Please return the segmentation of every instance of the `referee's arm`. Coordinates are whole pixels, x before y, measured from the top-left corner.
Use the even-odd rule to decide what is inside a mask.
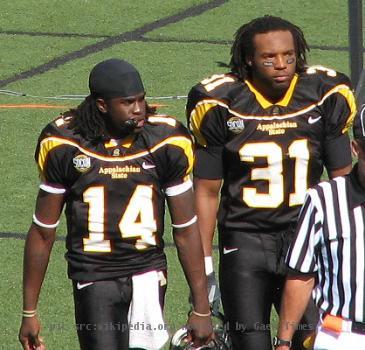
[[[291,270],[288,274],[284,288],[281,304],[278,337],[280,339],[291,341],[294,333],[295,332],[308,304],[313,289],[315,285],[315,279],[317,271],[317,267],[315,253],[322,227],[321,220],[323,216],[322,210],[318,207],[318,197],[315,190],[310,189],[299,215],[295,238],[289,250],[286,260]],[[290,347],[286,345],[277,346],[275,350],[286,350]]]
[[[280,313],[280,319],[278,333],[278,338],[286,340],[291,340],[295,331],[297,330],[299,323],[304,313],[310,298],[315,282],[315,278],[313,274],[304,274],[300,275],[292,275],[287,277],[282,298]],[[289,346],[280,346],[275,349],[280,350],[289,349]]]

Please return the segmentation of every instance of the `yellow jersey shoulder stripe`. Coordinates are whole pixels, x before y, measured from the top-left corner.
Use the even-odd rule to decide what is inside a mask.
[[[327,92],[322,98],[322,99],[315,103],[307,106],[294,113],[290,113],[282,115],[274,115],[267,116],[261,115],[251,115],[243,114],[237,111],[231,109],[228,105],[221,101],[214,99],[204,99],[198,102],[195,107],[191,113],[191,123],[195,122],[196,125],[200,125],[208,110],[218,105],[228,110],[229,113],[243,119],[250,120],[280,120],[293,118],[306,113],[310,111],[318,106],[322,105],[328,97],[336,93],[339,93],[345,97],[348,104],[353,114],[354,102],[354,98],[353,94],[351,90],[346,84],[341,84],[336,86]],[[208,107],[201,107],[205,105]],[[194,122],[193,119],[197,119]]]
[[[192,130],[199,144],[206,145],[206,141],[200,131],[200,127],[204,118],[209,110],[213,108],[218,105],[223,105],[227,108],[229,107],[228,106],[224,104],[219,104],[217,100],[203,100],[198,103],[192,111],[190,115],[189,122],[189,126],[190,130]]]
[[[76,148],[85,155],[107,162],[121,162],[133,160],[147,155],[147,154],[155,152],[166,145],[173,145],[181,148],[184,152],[188,160],[189,166],[188,172],[191,171],[193,164],[193,158],[192,141],[188,137],[182,136],[174,136],[168,137],[148,150],[139,152],[131,155],[121,157],[107,156],[96,153],[88,149],[83,147],[75,141],[55,136],[51,136],[42,140],[40,144],[40,149],[37,162],[41,170],[43,171],[44,166],[48,153],[57,147],[64,145],[68,145]]]
[[[172,117],[163,115],[153,115],[155,116],[150,116],[147,118],[149,123],[158,123],[167,124],[173,127],[175,127],[177,123],[176,119]]]
[[[353,93],[349,88],[346,89],[342,88],[344,89],[339,89],[338,92],[339,93],[344,96],[345,99],[349,107],[350,111],[350,113],[346,121],[344,128],[342,129],[342,133],[344,133],[348,131],[352,124],[355,116],[357,112],[357,107],[355,97]]]

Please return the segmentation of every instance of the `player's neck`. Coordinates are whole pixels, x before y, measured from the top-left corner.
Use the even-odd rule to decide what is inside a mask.
[[[129,135],[128,133],[117,130],[107,129],[107,133],[106,138],[108,139],[121,140],[125,138]]]
[[[280,101],[284,96],[288,89],[289,88],[279,89],[275,89],[264,82],[258,79],[254,78],[250,80],[251,83],[255,88],[258,91],[265,97],[265,99],[274,104]]]

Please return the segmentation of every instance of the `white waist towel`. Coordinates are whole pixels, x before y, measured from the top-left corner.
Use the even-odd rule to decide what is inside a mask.
[[[133,293],[128,316],[129,328],[130,332],[129,345],[130,348],[143,348],[147,350],[157,350],[162,348],[164,344],[168,341],[169,335],[167,331],[167,327],[164,321],[159,299],[159,273],[156,271],[151,271],[149,272],[132,276]]]

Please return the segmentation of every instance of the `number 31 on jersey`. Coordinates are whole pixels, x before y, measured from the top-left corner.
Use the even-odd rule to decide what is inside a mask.
[[[243,187],[242,199],[249,207],[258,208],[276,208],[282,204],[284,200],[285,181],[289,181],[283,177],[283,150],[281,146],[274,142],[262,142],[260,143],[247,143],[239,150],[240,160],[246,162],[254,162],[256,157],[263,157],[267,159],[267,167],[261,168],[255,168],[251,169],[251,180],[266,180],[269,184],[267,193],[259,193],[256,187]],[[289,194],[289,206],[299,205],[303,203],[308,186],[307,182],[308,170],[308,163],[310,156],[307,139],[299,139],[292,142],[289,146],[287,151],[290,158],[295,159],[294,182],[294,192]]]

